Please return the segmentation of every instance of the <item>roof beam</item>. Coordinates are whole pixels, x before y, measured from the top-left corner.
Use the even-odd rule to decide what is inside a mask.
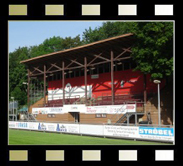
[[[89,65],[93,62],[101,55],[103,54],[101,52],[99,55],[95,55],[95,58],[88,63],[87,65]]]
[[[50,64],[60,70],[61,70],[63,69],[55,64],[57,63],[53,64]]]
[[[84,67],[84,65],[75,60],[70,60],[70,61],[79,65],[80,66]]]
[[[73,64],[74,62],[72,60],[72,62],[68,64],[65,68],[67,68]],[[74,59],[75,62],[77,59]]]
[[[116,60],[121,56],[127,52],[131,52],[130,48],[132,47],[127,47],[129,48],[123,48],[124,51],[118,55],[118,56],[113,59]]]
[[[106,61],[111,60],[106,58],[105,58],[99,55],[93,55],[98,58]]]
[[[47,71],[51,71],[49,70],[54,67],[53,66],[52,63],[50,69],[49,67]],[[56,63],[55,62],[55,64],[56,64]]]
[[[35,69],[32,73],[36,72],[34,71],[39,71],[41,73],[45,73],[41,70],[37,68],[40,66],[36,67],[32,67]]]

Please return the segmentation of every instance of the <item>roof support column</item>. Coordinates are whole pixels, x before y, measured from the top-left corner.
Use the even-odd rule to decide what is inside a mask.
[[[46,104],[46,65],[44,65],[44,107]]]
[[[65,103],[65,73],[64,75],[65,71],[64,73],[65,64],[63,60],[62,62],[62,82],[63,96],[63,101],[62,99],[63,103],[64,106]]]
[[[30,83],[30,71],[31,70],[27,69],[28,73],[28,78],[27,91],[27,103],[28,111],[29,113],[29,109],[30,99],[29,89]]]
[[[112,49],[111,51],[111,94],[112,102],[111,100],[112,104],[113,106],[114,104],[114,60],[113,62],[114,58],[114,55]]]
[[[84,71],[85,85],[85,104],[87,104],[87,59],[88,58],[84,57]]]
[[[146,104],[147,100],[147,91],[146,88],[147,90],[146,85],[146,74],[144,74],[144,104]]]

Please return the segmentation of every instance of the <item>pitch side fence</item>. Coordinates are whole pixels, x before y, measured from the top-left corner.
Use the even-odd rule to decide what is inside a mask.
[[[147,126],[149,125],[143,126],[129,126],[109,125],[105,124],[101,125],[97,124],[71,124],[61,123],[29,122],[9,121],[9,128],[14,129],[19,129],[49,132],[64,133],[73,134],[84,135],[88,135],[106,137],[123,138],[128,139],[152,141],[167,142],[174,143],[174,128],[170,126],[168,127],[163,127]]]

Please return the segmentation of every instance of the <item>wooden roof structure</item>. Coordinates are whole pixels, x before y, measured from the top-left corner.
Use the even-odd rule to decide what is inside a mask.
[[[129,34],[125,34],[118,36],[102,40],[88,44],[68,49],[47,54],[21,61],[20,63],[25,64],[28,68],[30,71],[30,76],[34,76],[43,75],[44,71],[44,65],[46,65],[46,74],[55,72],[62,71],[63,67],[63,61],[64,63],[64,70],[71,70],[79,68],[84,68],[85,64],[85,61],[87,61],[86,67],[89,67],[100,64],[107,63],[111,62],[111,52],[113,52],[113,61],[120,61],[124,59],[128,59],[132,57],[130,57],[131,50],[130,50],[134,42],[134,35],[131,33],[127,33]]]
[[[65,83],[65,71],[79,69],[83,68],[84,72],[85,96],[85,102],[87,105],[87,70],[97,65],[103,64],[107,63],[110,64],[111,86],[111,104],[113,105],[115,100],[114,95],[115,97],[114,88],[114,62],[120,62],[126,60],[131,59],[131,49],[135,41],[134,35],[131,33],[127,33],[129,34],[124,34],[119,36],[113,37],[84,45],[47,54],[21,61],[20,63],[26,65],[28,72],[27,97],[28,101],[27,102],[29,106],[30,100],[29,89],[31,77],[43,78],[44,84],[44,106],[46,103],[46,84],[47,80],[46,77],[54,74],[55,73],[62,73],[62,78],[63,100],[63,105],[65,102],[65,89],[64,91]]]

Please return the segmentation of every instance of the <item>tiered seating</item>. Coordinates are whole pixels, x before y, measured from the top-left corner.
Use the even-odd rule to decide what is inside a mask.
[[[115,98],[115,103],[113,104],[117,105],[127,103],[137,103],[137,106],[143,106],[142,102],[143,100],[143,95],[140,94],[136,95],[138,94],[132,95],[132,94],[130,95],[116,95]],[[111,105],[112,97],[110,96],[102,96],[100,100],[97,100],[95,101],[96,105]]]
[[[63,106],[63,104],[62,99],[57,99],[59,100],[48,100],[48,105],[46,106],[51,107],[56,107]]]
[[[126,94],[124,95],[116,95],[115,97],[114,104],[117,105],[128,103],[134,104],[136,103],[138,108],[143,106],[143,95],[141,94]],[[112,103],[112,99],[111,95],[105,95],[107,96],[102,96],[96,99],[94,102],[90,103],[90,105],[111,105]],[[56,107],[63,106],[63,100],[61,99],[57,99],[59,100],[49,100],[47,106],[48,107]],[[65,104],[72,104],[76,102],[79,103],[80,101],[81,103],[80,98],[68,98],[66,99],[65,100]]]
[[[61,99],[57,99],[59,100],[48,100],[47,108],[48,107],[56,107],[63,106],[63,100]],[[72,104],[77,101],[78,101],[79,98],[71,98],[69,99],[65,99],[65,104]]]
[[[77,101],[78,101],[79,98],[71,98],[69,99],[65,99],[65,104],[72,104]]]

